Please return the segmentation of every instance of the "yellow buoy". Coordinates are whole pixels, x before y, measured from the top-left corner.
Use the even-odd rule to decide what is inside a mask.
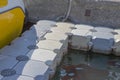
[[[0,0],[0,7],[3,7],[7,5],[8,4],[8,0]]]
[[[8,3],[6,7],[4,5],[4,7],[0,8],[0,48],[1,48],[8,44],[14,39],[19,36],[22,30],[24,22],[25,15],[23,10],[19,2],[17,7],[17,4],[14,5],[16,6],[11,6],[11,2],[12,3],[11,1],[10,3],[11,0],[8,1],[10,2],[9,3]],[[12,0],[12,2],[13,1],[14,1],[16,0]],[[18,2],[20,1],[18,0],[17,0]],[[4,0],[6,1],[8,0],[6,0]],[[1,1],[3,0],[0,0]],[[5,2],[4,4],[5,5]]]

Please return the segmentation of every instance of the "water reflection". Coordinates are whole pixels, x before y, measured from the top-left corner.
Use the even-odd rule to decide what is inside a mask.
[[[100,54],[96,53],[88,52],[81,51],[69,50],[68,54],[66,56],[65,55],[63,60],[62,63],[58,69],[57,73],[58,73],[53,80],[120,80],[120,57],[116,57],[113,55],[107,56],[109,55],[103,55],[99,53]]]

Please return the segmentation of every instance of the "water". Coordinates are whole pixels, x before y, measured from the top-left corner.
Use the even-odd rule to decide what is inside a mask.
[[[62,60],[61,64],[58,68],[56,72],[55,77],[51,80],[120,80],[120,57],[117,57],[113,55],[105,55],[98,53],[88,52],[72,50],[69,50],[68,54],[64,56],[63,60]]]

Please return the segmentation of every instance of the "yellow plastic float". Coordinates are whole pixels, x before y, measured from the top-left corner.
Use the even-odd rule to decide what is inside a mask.
[[[10,43],[10,42],[21,34],[24,22],[25,15],[24,12],[25,12],[24,9],[24,5],[22,1],[23,0],[0,0],[0,48],[1,48]]]

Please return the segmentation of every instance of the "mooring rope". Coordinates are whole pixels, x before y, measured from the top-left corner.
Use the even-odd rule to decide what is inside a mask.
[[[67,20],[70,14],[72,6],[72,0],[69,0],[69,5],[67,11],[63,20],[62,19],[63,22]]]

